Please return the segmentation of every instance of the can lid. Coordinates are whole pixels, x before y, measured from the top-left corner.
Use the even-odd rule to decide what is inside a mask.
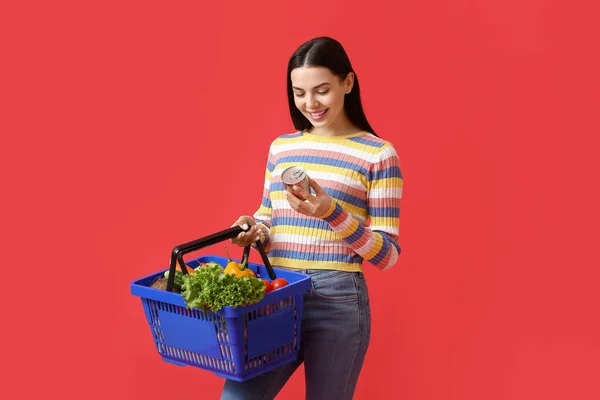
[[[285,184],[293,185],[300,182],[306,178],[307,174],[304,168],[297,166],[292,166],[283,171],[281,176],[282,180]]]

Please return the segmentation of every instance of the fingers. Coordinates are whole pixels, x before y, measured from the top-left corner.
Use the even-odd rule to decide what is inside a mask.
[[[314,189],[316,195],[319,195],[325,193],[324,189],[315,181],[312,178],[308,177],[309,181],[309,185]]]
[[[241,216],[231,226],[232,227],[237,225],[238,226],[247,231],[249,227],[255,225],[255,219],[249,216]]]
[[[248,229],[248,231],[242,232],[235,237],[231,239],[232,243],[242,247],[244,247],[260,239],[262,232],[258,224],[255,224]]]
[[[230,239],[230,242],[239,246],[244,247],[252,243],[258,239],[256,238],[260,238],[261,232],[259,225],[255,223],[255,221],[252,217],[246,216],[242,216],[231,226],[239,226],[246,231],[239,233],[235,238]]]
[[[297,212],[309,216],[323,215],[330,207],[332,199],[322,188],[318,187],[318,190],[322,191],[323,195],[319,196],[309,195],[307,200],[302,200],[286,190],[284,190],[284,195],[290,205],[291,208]]]
[[[309,176],[309,183],[315,192],[315,196],[301,187],[294,185],[291,190],[285,189],[283,192],[285,197],[293,210],[299,213],[310,216],[323,215],[329,208],[331,204],[331,198],[319,184],[311,178]]]
[[[302,204],[304,204],[304,201],[295,196],[295,195],[284,190],[284,195],[288,201],[291,207],[296,211],[300,212],[301,203]]]
[[[260,234],[256,234],[256,236],[247,235],[244,237],[240,239],[234,239],[233,244],[235,244],[241,247],[245,247],[259,240],[260,240]]]
[[[309,198],[310,196],[310,191],[308,192],[301,187],[294,185],[292,188],[294,196],[295,195],[303,201]]]
[[[252,225],[247,231],[239,233],[237,237],[241,239],[248,238],[252,238],[256,236],[259,231],[258,225]]]

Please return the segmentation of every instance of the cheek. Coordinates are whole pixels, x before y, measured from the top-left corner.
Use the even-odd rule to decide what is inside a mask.
[[[344,103],[344,96],[341,96],[336,94],[336,95],[331,97],[328,102],[332,108],[337,109],[343,109]]]
[[[297,97],[294,97],[294,101],[295,105],[299,110],[303,111],[303,109],[304,103],[302,99]]]

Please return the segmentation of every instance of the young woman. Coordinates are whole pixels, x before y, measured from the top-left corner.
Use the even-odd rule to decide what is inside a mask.
[[[380,270],[386,270],[396,263],[401,250],[398,244],[400,204],[403,182],[397,153],[391,143],[378,137],[366,119],[361,103],[358,78],[342,45],[332,38],[319,37],[302,44],[291,57],[288,64],[287,85],[291,117],[297,132],[281,135],[272,142],[268,156],[262,204],[254,216],[241,216],[234,224],[248,230],[231,241],[242,247],[261,239],[273,266],[302,272],[311,275],[312,287],[305,295],[299,360],[242,383],[226,380],[221,400],[273,399],[300,364],[305,364],[306,398],[310,400],[343,400],[352,398],[370,340],[371,321],[368,289],[362,270],[362,261],[366,260]],[[306,169],[313,194],[300,187],[284,188],[281,177],[282,171],[291,166],[300,166]]]

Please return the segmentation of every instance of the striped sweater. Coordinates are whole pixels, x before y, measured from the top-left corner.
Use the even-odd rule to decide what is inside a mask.
[[[282,135],[274,140],[270,147],[266,170],[262,203],[254,216],[262,231],[261,239],[268,254],[270,262],[275,266],[304,269],[328,269],[350,271],[362,271],[363,258],[382,271],[395,264],[401,251],[398,243],[400,204],[403,182],[397,154],[392,144],[365,131],[351,135],[330,137],[315,135],[305,131]],[[293,210],[284,196],[281,174],[286,168],[294,165],[303,166],[311,178],[317,182],[333,200],[330,209],[323,215],[317,218],[304,215]]]

